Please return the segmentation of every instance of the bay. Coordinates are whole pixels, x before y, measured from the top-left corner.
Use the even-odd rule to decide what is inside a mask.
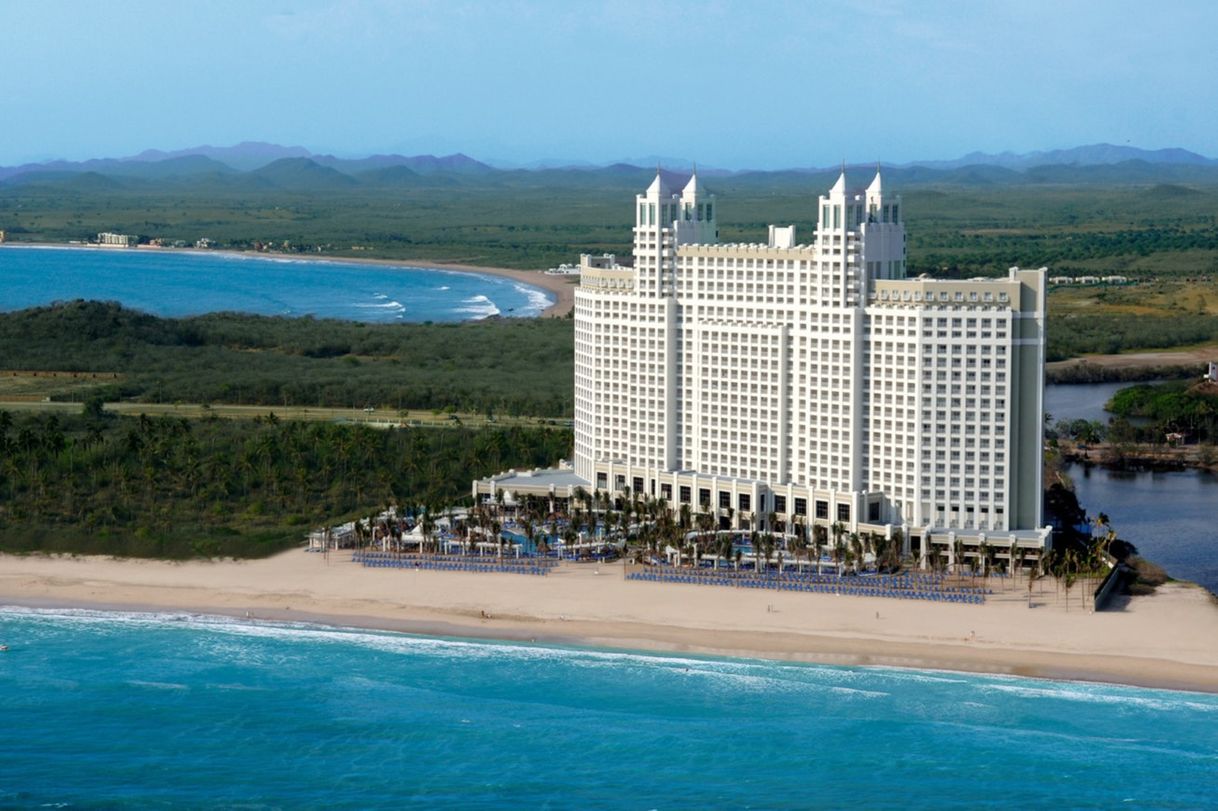
[[[159,316],[178,317],[225,311],[275,316],[304,316],[380,323],[473,320],[494,316],[537,316],[552,303],[552,296],[540,288],[500,276],[403,266],[369,265],[309,259],[284,258],[211,252],[9,246],[0,247],[0,312],[77,299],[112,301]]]

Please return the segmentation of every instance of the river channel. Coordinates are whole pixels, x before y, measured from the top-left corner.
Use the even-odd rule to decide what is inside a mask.
[[[1218,476],[1199,470],[1155,472],[1149,471],[1127,472],[1073,463],[1065,469],[1073,480],[1080,502],[1091,516],[1103,510],[1120,536],[1135,544],[1144,556],[1162,566],[1174,577],[1199,583],[1218,594],[1218,533],[1215,529],[1215,520],[1218,516]],[[1106,422],[1109,416],[1102,408],[1115,391],[1129,384],[1100,384],[1058,384],[1045,386],[1045,408],[1055,422],[1061,419],[1085,419]]]

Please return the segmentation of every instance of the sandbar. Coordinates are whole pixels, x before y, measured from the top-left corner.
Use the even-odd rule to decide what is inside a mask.
[[[72,607],[135,611],[169,611],[306,622],[444,636],[544,642],[554,644],[868,666],[908,667],[1114,683],[1218,693],[1218,602],[1204,588],[1170,582],[1149,597],[1124,598],[1118,610],[1088,612],[1078,586],[1071,592],[1069,607],[1050,579],[1037,584],[1030,604],[1024,583],[991,583],[995,593],[981,606],[626,580],[623,564],[563,564],[548,577],[403,569],[368,569],[351,560],[350,552],[316,553],[294,550],[264,560],[171,562],[93,557],[0,555],[0,604],[39,607]]]

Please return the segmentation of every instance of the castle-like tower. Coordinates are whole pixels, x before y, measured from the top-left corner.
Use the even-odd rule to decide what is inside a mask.
[[[817,233],[801,244],[794,226],[770,226],[766,244],[720,244],[717,201],[702,188],[695,172],[679,193],[660,172],[637,201],[632,266],[607,257],[584,257],[575,302],[575,475],[591,490],[663,498],[672,509],[711,510],[723,526],[810,530],[814,526],[886,533],[901,529],[908,551],[924,559],[933,545],[1008,548],[1012,543],[1043,550],[1050,534],[1042,525],[1041,464],[1045,294],[1045,272],[1012,268],[1006,279],[942,280],[906,277],[902,198],[885,193],[879,170],[865,190],[850,191],[844,169],[834,186],[817,200]]]

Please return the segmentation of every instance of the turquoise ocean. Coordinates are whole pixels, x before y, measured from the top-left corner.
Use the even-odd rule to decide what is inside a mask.
[[[198,616],[0,608],[0,638],[11,648],[0,655],[0,807],[133,808],[238,806],[248,808],[830,808],[1213,808],[1218,800],[1218,696],[1101,685],[910,670],[851,668],[497,643]]]
[[[87,299],[117,302],[158,316],[177,317],[224,311],[280,316],[310,316],[369,322],[472,321],[491,316],[520,317],[537,316],[554,301],[544,289],[503,277],[442,270],[359,264],[221,253],[8,246],[0,247],[0,311],[17,310],[64,300]]]

